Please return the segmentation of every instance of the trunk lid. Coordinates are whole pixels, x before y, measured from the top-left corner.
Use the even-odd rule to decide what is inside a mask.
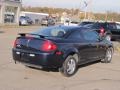
[[[56,43],[54,43],[55,40],[48,39],[50,38],[46,36],[46,37],[41,35],[33,34],[20,34],[20,37],[17,38],[14,45],[14,48],[25,50],[34,51],[42,51],[47,52],[54,51],[58,48],[57,47]]]
[[[16,47],[16,48],[20,49],[29,50],[40,50],[41,47],[43,43],[46,39],[45,40],[44,36],[37,35],[31,34],[18,34],[21,36],[17,38]]]

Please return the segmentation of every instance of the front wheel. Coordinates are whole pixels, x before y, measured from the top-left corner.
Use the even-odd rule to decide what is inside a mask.
[[[101,60],[101,62],[106,63],[110,63],[112,59],[113,51],[113,49],[112,48],[108,48],[106,52],[105,58]]]
[[[71,56],[68,56],[63,64],[62,68],[60,68],[60,71],[64,76],[69,77],[75,74],[77,70],[77,61],[75,57],[70,55]]]

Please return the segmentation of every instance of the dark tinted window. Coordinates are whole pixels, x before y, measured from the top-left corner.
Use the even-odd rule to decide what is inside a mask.
[[[25,17],[23,16],[21,16],[20,19],[25,19]]]
[[[28,20],[31,20],[31,18],[26,16],[25,18]]]
[[[82,31],[83,35],[85,40],[90,41],[98,41],[99,40],[99,36],[97,32],[93,31]]]
[[[20,19],[32,20],[31,19],[31,18],[27,16],[21,16]]]
[[[89,24],[94,24],[94,22],[82,22],[78,25],[81,26],[83,26]]]
[[[68,39],[82,39],[82,38],[79,31],[76,31],[74,32],[68,36]]]
[[[98,29],[102,28],[106,28],[106,23],[95,23],[93,26],[93,28]]]
[[[110,29],[116,29],[116,24],[114,23],[108,23],[107,28]]]

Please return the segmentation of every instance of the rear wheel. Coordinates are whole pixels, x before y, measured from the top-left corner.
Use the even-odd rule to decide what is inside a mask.
[[[21,26],[21,22],[19,22],[19,26]]]
[[[106,63],[110,63],[112,59],[113,49],[112,48],[108,48],[106,52],[105,58],[101,60],[101,62]]]
[[[77,70],[77,61],[75,57],[70,55],[70,56],[67,57],[61,69],[60,70],[60,71],[64,76],[69,77],[75,74]]]

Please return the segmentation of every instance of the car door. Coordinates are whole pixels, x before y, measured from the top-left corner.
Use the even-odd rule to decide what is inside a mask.
[[[85,59],[89,57],[90,56],[88,44],[83,42],[85,41],[84,40],[80,30],[76,31],[75,31],[70,34],[67,39],[71,42],[72,42],[73,46],[73,47],[77,49],[79,53],[78,53],[80,58],[80,62],[78,63],[84,63]]]
[[[112,39],[120,39],[120,24],[113,23],[109,23],[107,26],[110,31],[112,34]]]
[[[117,39],[120,39],[120,24],[116,24],[116,29],[117,27],[116,31],[116,35]]]
[[[84,39],[84,43],[86,46],[87,51],[86,49],[87,53],[87,56],[86,54],[84,58],[86,59],[84,60],[91,60],[93,61],[100,58],[98,57],[101,57],[102,53],[101,54],[102,50],[100,43],[101,43],[99,39],[100,38],[98,33],[96,31],[84,30],[86,31],[82,31],[82,32]]]

